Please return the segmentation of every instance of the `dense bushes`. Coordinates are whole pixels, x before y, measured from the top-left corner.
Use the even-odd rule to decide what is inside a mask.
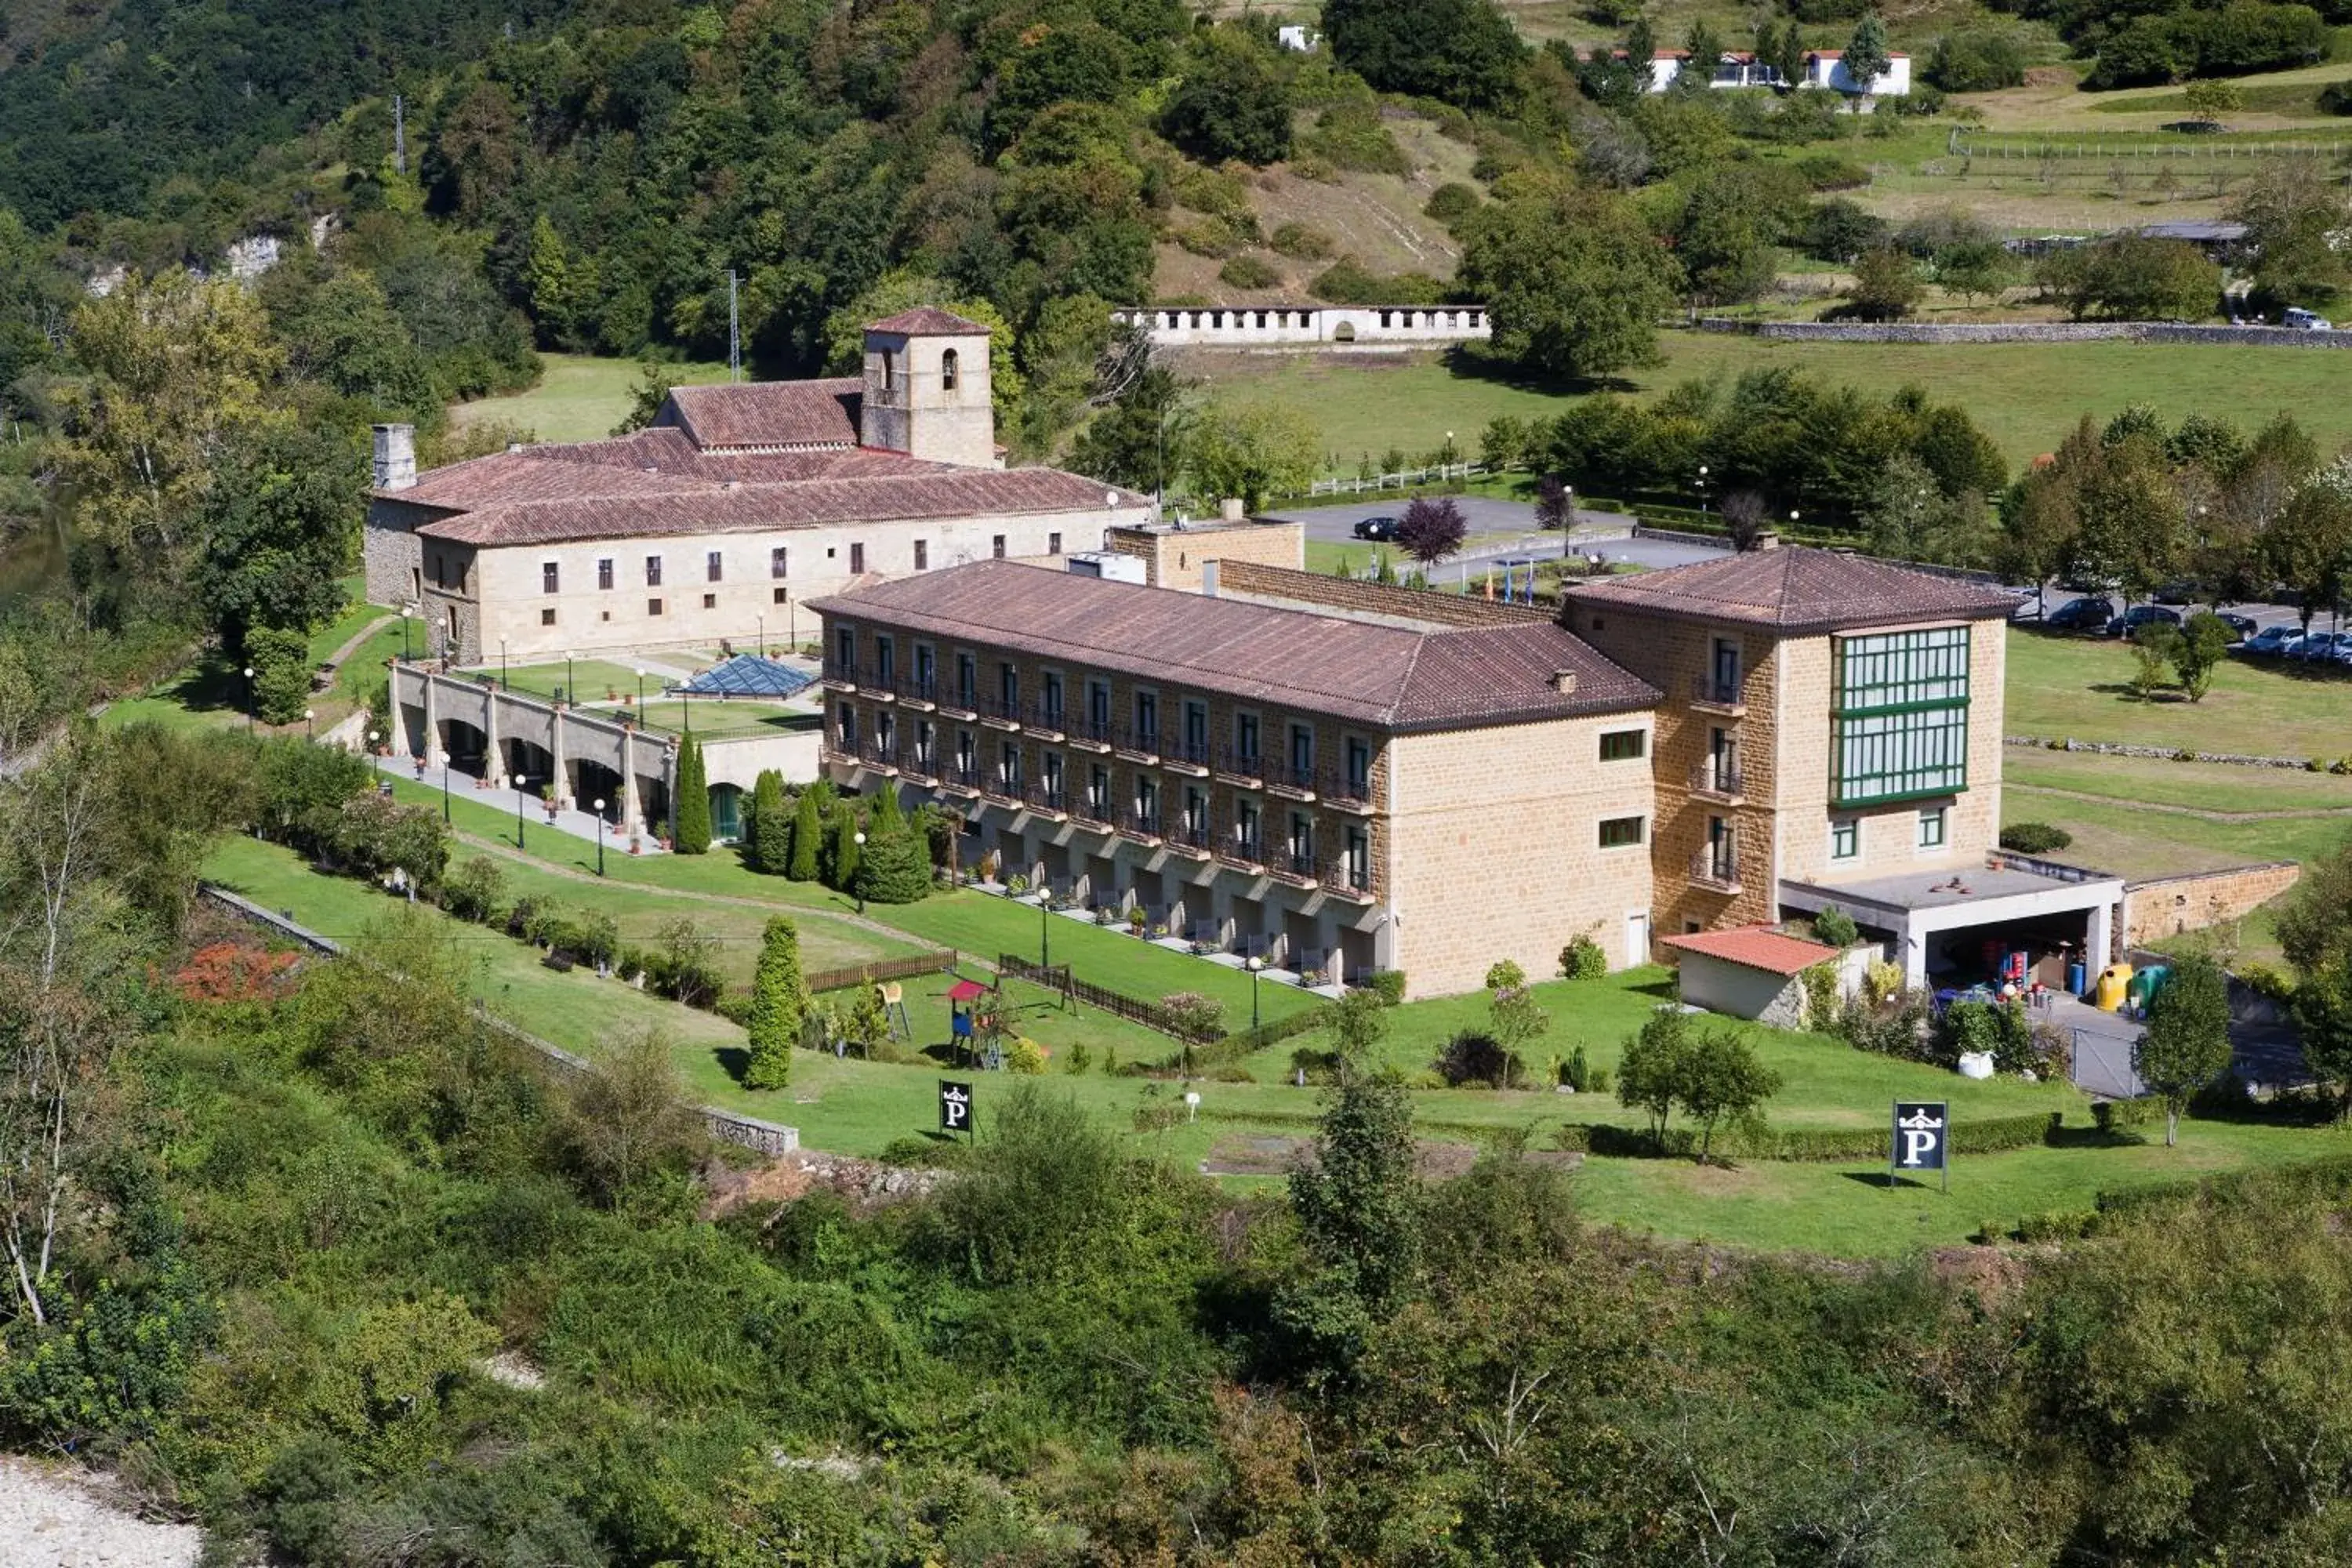
[[[2036,281],[2075,319],[2200,321],[2215,313],[2220,297],[2222,271],[2192,245],[2126,234],[2049,253],[2036,267]]]
[[[1639,404],[1608,395],[1584,399],[1530,434],[1531,461],[1598,493],[1685,495],[1702,463],[1717,495],[1745,488],[1766,497],[1776,512],[1798,507],[1810,521],[1851,518],[1868,505],[1888,466],[1906,456],[1923,466],[1937,490],[1948,496],[1998,491],[2006,466],[1990,439],[1959,407],[1931,403],[1923,391],[1909,389],[1880,400],[1784,368],[1746,372],[1727,389],[1706,384],[1682,384],[1656,400]]]
[[[2089,89],[2168,82],[2184,77],[2227,77],[2301,67],[2326,58],[2330,42],[2327,24],[2308,5],[2237,0],[2211,9],[2180,9],[2133,17],[2097,41],[2095,63],[2083,83]]]
[[[1930,53],[1924,73],[1926,79],[1947,92],[1988,91],[2021,85],[2025,79],[2026,58],[2014,36],[2005,30],[1967,29],[1940,36]]]
[[[2000,833],[1999,841],[2001,847],[2021,854],[2037,856],[2063,850],[2072,844],[2072,836],[2066,830],[2049,824],[2035,822],[2023,822],[2006,825]]]

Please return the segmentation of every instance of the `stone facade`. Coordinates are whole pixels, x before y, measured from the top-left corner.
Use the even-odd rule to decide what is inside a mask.
[[[2158,879],[2127,884],[2117,926],[2125,951],[2188,931],[2209,928],[2239,919],[2293,888],[2301,877],[2298,863],[2279,861]]]
[[[1401,968],[1414,996],[1475,989],[1491,963],[1512,957],[1537,976],[1555,973],[1560,949],[1580,931],[1593,936],[1616,967],[1646,961],[1651,887],[1648,856],[1649,777],[1643,757],[1600,762],[1601,732],[1638,731],[1646,754],[1649,715],[1627,713],[1400,736],[1333,717],[985,648],[934,646],[940,700],[925,704],[836,679],[828,684],[826,772],[858,790],[890,787],[958,808],[971,825],[963,863],[995,856],[1001,878],[1017,874],[1092,907],[1142,908],[1153,926],[1286,964],[1325,968],[1335,955],[1349,976]],[[1063,721],[1011,723],[991,717],[1009,665],[1021,702],[1045,702],[1056,679]],[[1257,723],[1261,763],[1243,766],[1232,750],[1244,716]],[[1602,849],[1603,818],[1639,822],[1635,842]],[[961,704],[960,654],[973,658],[974,702]],[[893,668],[915,669],[915,638],[895,639]],[[1146,745],[1137,717],[1142,699],[1151,702],[1157,742]],[[1109,729],[1097,737],[1089,718],[1097,685]],[[1350,742],[1370,762],[1360,784],[1349,778]]]
[[[1657,925],[1663,935],[1776,921],[1780,881],[1843,879],[1885,872],[1980,866],[1996,844],[2000,819],[2004,630],[1999,624],[1978,624],[1970,639],[1969,787],[1948,796],[1839,810],[1832,806],[1832,637],[1780,637],[1759,626],[1704,622],[1572,601],[1566,614],[1569,628],[1667,694],[1657,713],[1655,750]],[[1733,700],[1717,700],[1713,682],[1719,642],[1736,648],[1740,677]],[[1853,821],[1860,843],[1854,858],[1832,860],[1832,824]],[[1944,810],[1944,844],[1920,848],[1920,812]]]
[[[915,458],[973,467],[996,466],[988,334],[910,333],[867,329],[864,347],[864,390],[860,408],[861,444],[870,448],[905,452]]]
[[[1304,561],[1304,529],[1297,523],[1259,521],[1237,518],[1182,523],[1133,523],[1108,527],[1102,546],[1108,552],[1144,560],[1150,585],[1195,592],[1202,591],[1207,563],[1216,562],[1223,574],[1249,564],[1297,570]]]
[[[1136,515],[1134,507],[1066,513],[899,521],[482,548],[418,538],[407,530],[434,514],[383,497],[372,500],[365,552],[368,598],[376,604],[418,603],[427,653],[469,665],[498,658],[502,637],[510,660],[677,645],[714,646],[721,637],[750,648],[764,636],[772,647],[815,637],[815,617],[798,609],[799,602],[842,590],[866,574],[898,575],[994,557],[1051,557],[1100,547],[1107,529]],[[545,568],[556,568],[556,591],[545,591]],[[659,583],[649,582],[648,560],[660,560]],[[719,554],[719,577],[711,578],[709,557]],[[603,563],[610,563],[611,586],[604,586]]]

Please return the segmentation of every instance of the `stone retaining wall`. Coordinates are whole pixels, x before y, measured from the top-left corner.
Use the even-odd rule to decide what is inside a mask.
[[[2228,344],[2301,348],[2352,348],[2352,331],[2319,332],[2268,326],[2228,326],[2156,322],[1999,322],[1936,324],[1913,322],[1755,321],[1721,318],[1701,318],[1696,324],[1699,331],[1785,341],[1945,344],[2118,341],[2147,342]]]
[[[2190,931],[2201,930],[2236,920],[2291,889],[2300,878],[2300,865],[2291,861],[2278,861],[2148,879],[2126,885],[2122,906],[2121,940],[2128,947],[2141,946]]]
[[[2004,744],[2019,747],[2208,763],[2298,771],[2313,771],[2309,764],[2314,760],[2331,764],[2336,759],[2311,759],[2197,751],[2192,757],[2182,757],[2182,748],[2081,741],[2070,737],[2062,739],[2022,735],[2004,736]]]

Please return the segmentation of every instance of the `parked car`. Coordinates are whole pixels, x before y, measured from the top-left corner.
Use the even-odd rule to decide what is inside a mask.
[[[1376,542],[1390,542],[1395,539],[1399,521],[1394,516],[1375,516],[1360,520],[1354,525],[1353,533],[1355,538]]]
[[[2179,627],[2184,619],[2178,611],[2162,605],[2149,604],[2132,606],[2124,613],[2110,619],[2106,626],[2106,635],[2112,637],[2127,637],[2144,626],[2160,624]]]
[[[2320,331],[2332,331],[2332,321],[2306,309],[2289,307],[2283,311],[2282,324],[2289,329]]]
[[[2102,596],[2085,596],[2071,599],[2046,616],[2043,624],[2051,629],[2079,632],[2104,628],[2116,613],[2111,600]]]
[[[2257,633],[2258,624],[2250,616],[2235,612],[2216,610],[2213,614],[2231,629],[2233,640],[2242,641],[2252,637]]]
[[[2252,657],[2283,657],[2289,643],[2299,640],[2300,635],[2292,625],[2279,624],[2260,630],[2247,638],[2240,651]]]
[[[2177,579],[2159,585],[2151,595],[2156,604],[2168,605],[2185,606],[2190,604],[2200,595],[2199,584],[2185,579]]]
[[[2299,660],[2324,661],[2330,659],[2339,646],[2352,639],[2344,635],[2326,632],[2314,632],[2297,639],[2286,651],[2286,657]]]

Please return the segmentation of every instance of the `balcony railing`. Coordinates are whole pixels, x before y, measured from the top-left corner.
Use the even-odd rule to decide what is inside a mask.
[[[1312,767],[1301,767],[1294,763],[1277,763],[1269,764],[1264,777],[1267,788],[1299,795],[1313,795],[1318,776]]]
[[[1115,812],[1106,800],[1091,794],[1084,794],[1077,798],[1073,808],[1074,815],[1081,821],[1097,826],[1108,826],[1113,823]]]
[[[900,764],[902,772],[911,779],[929,781],[936,777],[934,757],[929,750],[918,748],[902,754]]]
[[[1172,765],[1206,770],[1211,761],[1211,749],[1205,741],[1184,740],[1171,743],[1162,754],[1163,763]]]
[[[1024,783],[1018,775],[1009,776],[997,773],[990,775],[982,786],[983,793],[991,797],[1011,803],[1020,802],[1024,796]]]
[[[1064,731],[1066,714],[1065,707],[1057,702],[1038,704],[1032,711],[1030,722],[1040,730],[1058,733]]]
[[[942,786],[957,789],[968,793],[977,793],[981,786],[981,773],[975,766],[959,764],[950,767],[942,773],[940,781]]]
[[[857,679],[860,686],[886,698],[895,696],[900,682],[894,668],[877,665],[868,668]]]
[[[1207,854],[1212,845],[1213,832],[1205,823],[1181,823],[1167,835],[1167,841],[1172,847],[1199,854]]]
[[[821,667],[821,677],[825,682],[852,687],[857,684],[857,673],[854,662],[829,657],[823,660]]]
[[[1224,863],[1253,870],[1260,868],[1264,863],[1263,850],[1259,842],[1252,839],[1237,838],[1226,840],[1215,848],[1216,858]]]
[[[898,679],[895,684],[894,689],[902,700],[916,702],[932,702],[937,700],[937,682],[934,678],[918,674]]]
[[[1745,795],[1744,776],[1736,758],[1710,756],[1703,761],[1691,772],[1690,787],[1694,793],[1727,796]]]
[[[896,772],[898,766],[898,754],[895,746],[877,740],[868,739],[858,747],[858,759],[864,765]]]
[[[1371,805],[1371,791],[1369,777],[1359,778],[1327,774],[1322,779],[1319,791],[1321,798],[1328,804],[1346,808],[1365,809]]]
[[[1160,734],[1156,729],[1145,730],[1127,726],[1119,731],[1114,742],[1115,748],[1123,754],[1150,758],[1159,756]]]
[[[982,699],[979,708],[980,714],[983,721],[1016,728],[1022,723],[1024,714],[1024,707],[1017,697],[1010,700],[999,696]]]
[[[1695,883],[1719,890],[1736,892],[1741,887],[1736,845],[1728,839],[1709,844],[1694,856],[1691,865],[1690,877]]]
[[[1286,880],[1311,886],[1319,879],[1320,873],[1312,853],[1300,853],[1295,850],[1278,857],[1274,868],[1276,875]]]
[[[1119,831],[1127,836],[1155,840],[1161,837],[1161,821],[1159,813],[1131,809],[1122,812],[1118,825]]]
[[[1229,776],[1255,781],[1262,778],[1264,763],[1261,753],[1254,752],[1245,752],[1233,747],[1222,747],[1219,752],[1217,765],[1218,771]]]
[[[1089,718],[1076,721],[1069,727],[1067,732],[1072,742],[1101,748],[1108,748],[1114,739],[1115,730],[1107,721]]]
[[[1321,883],[1326,889],[1341,894],[1367,898],[1370,897],[1371,888],[1369,866],[1357,866],[1344,860],[1327,865],[1322,871]]]
[[[1068,797],[1066,791],[1039,784],[1031,784],[1024,793],[1024,803],[1035,809],[1047,814],[1057,816],[1066,815],[1068,808]]]
[[[1716,708],[1735,708],[1744,705],[1740,682],[1737,680],[1725,680],[1710,674],[1693,677],[1690,689],[1690,700],[1695,703]]]

